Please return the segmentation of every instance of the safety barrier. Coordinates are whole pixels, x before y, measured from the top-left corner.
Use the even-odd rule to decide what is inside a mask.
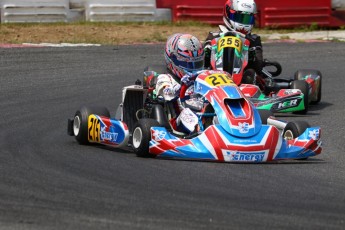
[[[195,20],[213,24],[222,24],[222,17],[225,0],[117,0],[0,0],[1,22],[53,22],[82,21],[86,19],[88,21],[158,21],[162,20],[167,21]],[[315,24],[315,25],[327,27],[337,27],[345,25],[345,0],[291,0],[287,1],[267,0],[256,0],[258,8],[257,23],[257,27],[295,27]]]
[[[332,0],[332,9],[345,9],[345,0]]]
[[[219,24],[223,24],[223,6],[200,6],[180,5],[175,5],[173,9],[173,21],[188,20],[201,21],[206,23],[218,25]]]
[[[172,9],[172,17],[173,21],[191,20],[204,22],[212,24],[222,24],[222,17],[225,0],[211,0],[213,1],[205,0],[187,0],[189,1],[183,0],[157,0],[157,8],[168,8]]]
[[[84,8],[85,6],[85,4],[87,0],[69,0],[70,8],[73,9],[80,8]]]
[[[299,26],[310,25],[314,24],[320,26],[326,26],[330,24],[330,13],[331,9],[327,7],[319,7],[301,8],[289,7],[283,8],[265,7],[261,12],[262,15],[261,20],[261,27],[290,27]]]
[[[14,22],[67,22],[67,18],[69,7],[69,0],[15,0],[1,0],[1,23]]]
[[[258,7],[260,15],[260,27],[287,27],[306,26],[314,24],[320,26],[330,26],[331,4],[331,0],[317,0],[319,1],[311,0],[299,0],[281,1],[277,2],[276,0],[257,0]]]
[[[155,21],[156,7],[156,0],[87,0],[86,3],[85,12],[87,21]]]
[[[335,27],[345,25],[345,0],[291,0],[287,1],[269,0],[256,0],[258,11],[256,18],[256,26],[261,27],[294,27],[316,25],[326,27]],[[213,24],[222,24],[222,17],[225,0],[187,0],[157,0],[157,7],[173,9],[173,21],[188,20],[195,20]],[[338,8],[343,8],[343,10],[339,10]]]

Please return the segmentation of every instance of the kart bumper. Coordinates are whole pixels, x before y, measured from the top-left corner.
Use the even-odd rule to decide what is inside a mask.
[[[260,132],[256,135],[249,138],[243,138],[231,136],[219,126],[214,125],[209,127],[200,135],[191,139],[185,139],[177,137],[169,133],[165,128],[159,127],[152,127],[151,132],[152,139],[150,142],[150,153],[163,157],[168,157],[190,159],[211,160],[225,162],[250,162],[255,163],[272,161],[286,159],[293,159],[304,158],[317,155],[321,152],[320,130],[318,127],[314,128],[309,128],[299,137],[295,139],[287,141],[282,138],[277,128],[267,125],[263,125]]]

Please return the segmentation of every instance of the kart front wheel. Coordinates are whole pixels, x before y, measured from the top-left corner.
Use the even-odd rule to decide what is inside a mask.
[[[151,139],[151,127],[157,126],[161,126],[157,123],[159,122],[153,119],[143,118],[144,119],[139,119],[137,123],[134,128],[132,135],[132,139],[131,144],[132,142],[132,147],[134,151],[138,157],[155,157],[155,155],[149,153],[149,143]]]
[[[259,112],[262,124],[267,124],[267,121],[270,116],[274,116],[274,113],[272,111],[268,110],[258,110],[258,112]]]
[[[293,89],[297,89],[301,90],[301,91],[304,95],[304,109],[300,111],[295,112],[295,113],[302,114],[306,114],[308,112],[309,104],[309,86],[307,82],[303,80],[295,80],[291,82],[291,84],[290,88]]]
[[[107,108],[100,106],[84,106],[77,110],[76,112],[73,121],[73,134],[79,144],[88,144],[88,119],[89,115],[94,114],[101,116],[110,117],[110,114]]]
[[[297,121],[293,122],[288,122],[283,132],[283,138],[286,140],[291,140],[296,138],[303,134],[306,129],[310,127],[310,125],[305,121]],[[305,157],[303,158],[298,158],[298,160],[305,160],[309,157]]]
[[[305,121],[295,121],[293,122],[288,122],[284,129],[283,134],[283,138],[286,140],[290,140],[294,139],[298,137],[302,134],[303,134],[306,129],[310,127],[310,125]]]

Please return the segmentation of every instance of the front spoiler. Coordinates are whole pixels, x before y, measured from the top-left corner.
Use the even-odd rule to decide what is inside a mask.
[[[320,154],[322,150],[320,136],[320,128],[316,127],[308,128],[302,135],[295,139],[288,141],[284,140],[276,127],[268,125],[263,125],[259,133],[249,138],[242,138],[231,136],[219,125],[212,125],[206,129],[203,133],[196,137],[189,139],[185,139],[177,137],[169,133],[165,128],[159,127],[151,127],[150,153],[163,157],[169,157],[187,159],[193,159],[208,160],[224,162],[250,162],[255,163],[289,159],[297,159],[311,157]]]

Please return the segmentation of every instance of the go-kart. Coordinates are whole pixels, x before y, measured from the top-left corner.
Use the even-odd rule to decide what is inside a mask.
[[[233,77],[235,83],[239,85],[245,96],[249,97],[256,107],[259,109],[269,110],[273,112],[295,112],[305,114],[308,110],[309,104],[321,102],[321,75],[320,71],[310,69],[298,70],[295,74],[293,79],[276,78],[282,71],[282,67],[278,62],[264,61],[264,66],[260,75],[245,76],[244,71],[248,63],[248,59],[249,41],[235,32],[226,32],[221,37],[211,40],[211,69],[216,70],[223,70],[229,72]]]
[[[80,144],[94,143],[118,147],[131,146],[138,157],[160,157],[207,160],[225,162],[264,162],[291,159],[303,159],[320,154],[322,150],[320,136],[321,132],[319,127],[311,127],[305,122],[287,122],[278,120],[263,111],[259,112],[241,91],[228,72],[210,70],[199,74],[194,81],[193,90],[182,84],[180,92],[180,101],[186,101],[187,97],[201,101],[204,107],[199,111],[195,111],[198,118],[198,124],[195,132],[187,134],[174,130],[170,124],[168,118],[170,113],[167,104],[159,98],[149,97],[152,80],[148,81],[148,76],[144,76],[144,83],[138,82],[134,85],[124,87],[122,101],[118,108],[115,118],[110,118],[108,109],[101,107],[83,107],[76,111],[74,118],[68,120],[68,134],[75,137]]]

